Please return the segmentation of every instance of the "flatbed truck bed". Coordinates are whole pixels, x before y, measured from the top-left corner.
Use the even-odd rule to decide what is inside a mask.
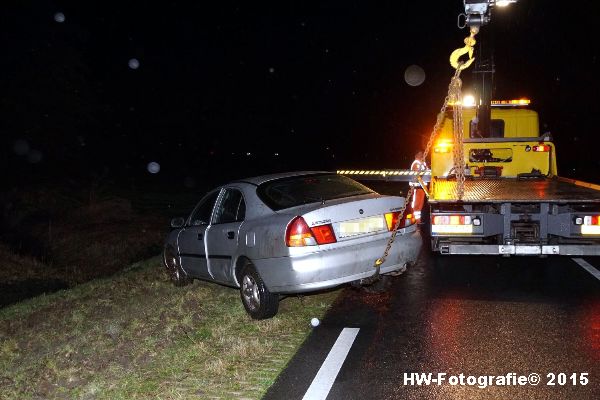
[[[513,178],[502,178],[486,179],[482,178],[466,179],[464,183],[464,191],[462,199],[458,199],[456,179],[434,178],[431,182],[429,203],[433,204],[438,203],[455,203],[459,201],[471,203],[523,203],[550,202],[555,204],[578,203],[600,203],[600,186],[588,183],[560,177],[527,178],[523,179]]]

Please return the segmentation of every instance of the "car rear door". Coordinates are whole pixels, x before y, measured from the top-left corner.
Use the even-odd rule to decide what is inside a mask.
[[[208,259],[208,269],[210,274],[214,280],[225,283],[235,283],[234,274],[233,261],[238,251],[239,235],[240,228],[244,220],[246,208],[245,201],[241,191],[235,188],[225,188],[215,209],[210,229],[206,233],[206,240]]]
[[[215,204],[219,196],[220,190],[216,190],[209,193],[198,203],[187,222],[185,228],[180,234],[178,240],[179,253],[182,267],[190,276],[198,278],[210,278],[206,255],[206,233],[209,227]]]

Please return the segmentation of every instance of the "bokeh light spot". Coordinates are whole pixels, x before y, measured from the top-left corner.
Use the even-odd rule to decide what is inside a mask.
[[[129,68],[135,70],[139,68],[140,64],[139,60],[135,58],[133,58],[129,60],[128,63]]]
[[[62,23],[65,21],[65,16],[62,12],[58,12],[54,14],[54,18],[55,22]]]
[[[147,169],[149,173],[155,174],[159,172],[160,170],[160,164],[156,162],[152,161],[147,164]]]
[[[425,71],[420,66],[416,65],[411,65],[406,68],[404,75],[405,80],[408,85],[413,86],[418,86],[422,84],[425,80],[426,76]]]

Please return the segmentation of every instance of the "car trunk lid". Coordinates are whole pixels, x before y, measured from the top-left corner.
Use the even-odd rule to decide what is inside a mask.
[[[311,210],[305,210],[305,212],[299,215],[303,217],[309,227],[313,227],[330,224],[334,231],[337,241],[341,241],[389,231],[384,214],[399,211],[404,203],[404,199],[400,197],[384,196],[361,196],[361,199],[353,198],[348,198],[328,201]]]

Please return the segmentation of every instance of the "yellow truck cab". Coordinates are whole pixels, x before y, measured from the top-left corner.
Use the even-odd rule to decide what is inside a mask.
[[[530,104],[528,100],[520,100],[509,102],[492,102],[490,133],[486,138],[482,138],[477,130],[476,113],[475,108],[463,108],[463,116],[464,152],[467,169],[466,174],[472,176],[517,177],[526,174],[535,174],[547,176],[557,175],[556,156],[556,149],[549,134],[539,135],[538,113],[523,106]],[[452,115],[449,115],[444,121],[441,131],[431,153],[431,176],[446,177],[453,173],[453,147],[452,143],[453,131]]]

